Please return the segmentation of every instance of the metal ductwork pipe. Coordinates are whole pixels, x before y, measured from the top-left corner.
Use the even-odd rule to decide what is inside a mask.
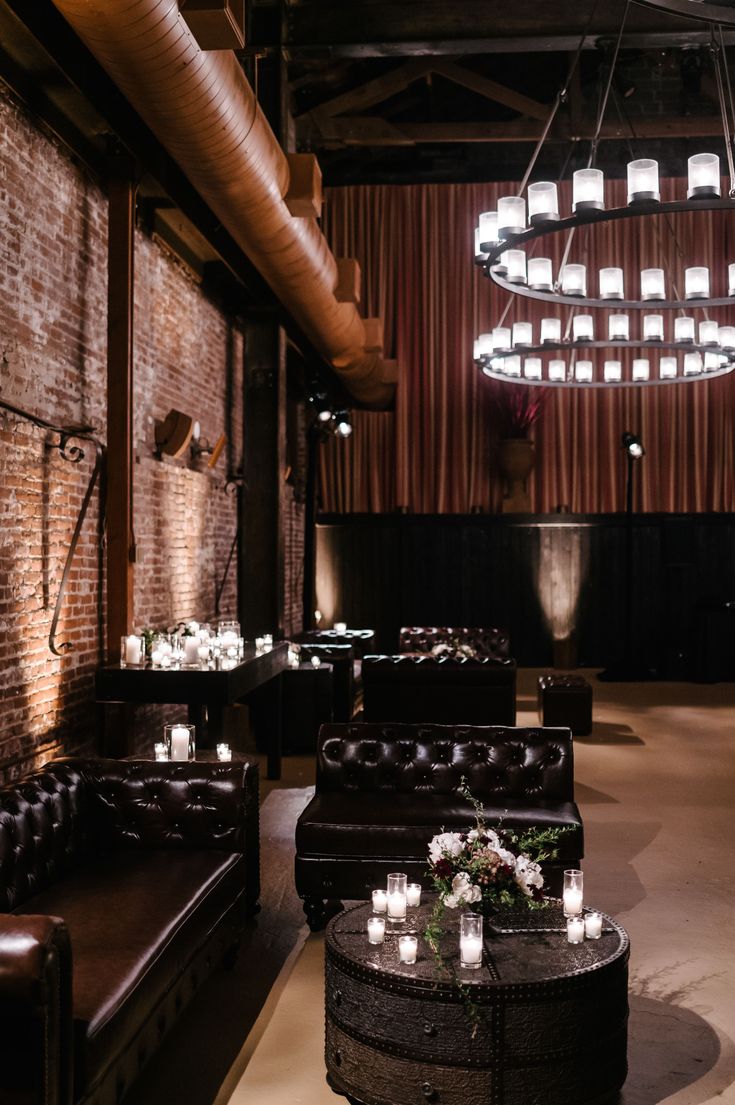
[[[315,219],[292,217],[283,199],[289,186],[289,165],[232,51],[202,52],[179,11],[177,0],[53,0],[55,5],[165,147],[259,271],[314,346],[329,361],[355,398],[373,407],[386,406],[393,398],[395,385],[384,380],[382,355],[365,349],[365,328],[354,304],[336,301],[337,263]]]

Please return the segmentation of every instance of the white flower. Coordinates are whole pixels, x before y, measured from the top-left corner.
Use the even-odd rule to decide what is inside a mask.
[[[516,867],[517,859],[513,853],[501,847],[494,848],[500,859],[502,864],[514,869]]]
[[[526,896],[531,896],[533,888],[542,889],[544,882],[540,867],[538,863],[530,860],[528,856],[522,854],[515,860],[515,880]]]
[[[483,829],[483,835],[487,846],[496,851],[500,851],[500,840],[498,835],[493,829]],[[468,842],[474,842],[479,838],[480,834],[475,828],[467,834],[467,838]]]
[[[464,847],[464,843],[460,838],[460,833],[447,832],[436,835],[429,844],[429,852],[430,860],[433,864],[443,857],[456,858],[460,855]]]
[[[452,879],[452,893],[446,896],[445,901],[445,905],[450,908],[455,908],[459,905],[464,903],[471,904],[481,900],[482,895],[478,886],[471,884],[469,876],[466,872],[461,872]]]

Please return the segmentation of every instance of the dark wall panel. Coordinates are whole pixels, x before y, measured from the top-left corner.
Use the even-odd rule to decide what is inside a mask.
[[[624,634],[626,521],[624,515],[507,516],[357,515],[321,517],[317,534],[317,605],[327,626],[335,620],[375,629],[380,650],[395,651],[401,624],[498,625],[510,631],[513,653],[521,665],[549,665],[555,640],[574,634],[580,665],[605,666],[619,658]],[[711,610],[727,609],[722,605],[735,597],[735,515],[643,515],[632,518],[634,660],[656,668],[668,678],[700,678]]]

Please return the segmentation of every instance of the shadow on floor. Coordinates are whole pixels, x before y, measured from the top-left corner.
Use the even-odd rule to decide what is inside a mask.
[[[615,916],[632,909],[647,898],[647,893],[633,864],[637,856],[652,844],[661,830],[663,824],[659,821],[606,821],[602,824],[585,823],[585,852],[584,869],[587,876],[585,890],[589,890],[590,901],[604,903],[604,911]],[[610,841],[615,841],[614,847],[610,847]]]
[[[586,785],[575,779],[575,801],[579,804],[619,804],[619,800],[611,795]]]
[[[592,735],[575,737],[575,741],[588,744],[613,745],[645,745],[644,741],[628,726],[615,723],[594,723]]]
[[[685,1098],[687,1105],[701,1105],[720,1096],[735,1080],[735,1049],[729,1040],[723,1048],[716,1032],[704,1019],[694,1012],[669,1000],[632,994],[630,1001],[629,1044],[628,1049],[629,1075],[620,1098],[620,1105],[657,1105],[688,1087]]]

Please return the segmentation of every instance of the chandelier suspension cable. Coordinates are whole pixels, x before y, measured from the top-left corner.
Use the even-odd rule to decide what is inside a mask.
[[[725,97],[725,91],[722,70],[724,56],[716,40],[715,28],[713,26],[710,47],[710,51],[712,55],[725,143],[730,181],[729,196],[735,196],[735,163],[733,159],[733,143],[732,139],[733,131]],[[727,81],[730,98],[730,104],[732,109],[732,95],[728,72]],[[719,30],[722,42],[722,30],[720,25]],[[725,70],[727,68],[725,59]]]
[[[727,51],[722,26],[718,24],[718,29],[720,41],[720,54],[724,70],[728,96],[730,112],[731,128],[728,138],[731,144],[735,144],[735,102],[733,98],[733,94],[730,73],[727,58]]]

